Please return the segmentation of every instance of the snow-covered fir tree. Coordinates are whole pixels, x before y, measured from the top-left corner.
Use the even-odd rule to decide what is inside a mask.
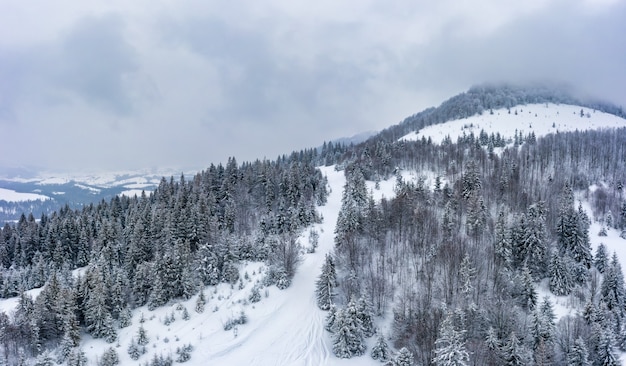
[[[399,350],[398,354],[394,357],[393,361],[393,365],[396,366],[414,366],[414,357],[412,353],[405,347],[404,347]]]
[[[366,349],[363,332],[363,328],[360,318],[356,302],[352,299],[345,308],[337,310],[333,328],[334,329],[333,350],[334,354],[340,358],[349,358],[362,355]]]
[[[606,268],[607,268],[609,263],[609,259],[606,247],[603,243],[600,243],[597,248],[596,251],[595,259],[594,260],[594,264],[596,268],[600,273],[604,273]]]
[[[329,254],[326,254],[324,263],[322,267],[322,271],[316,283],[316,294],[318,307],[323,310],[329,310],[333,300],[334,290],[337,286],[337,276],[334,262]]]
[[[389,347],[382,332],[378,332],[378,334],[375,345],[373,346],[370,354],[373,359],[382,362],[386,362],[391,359],[391,356]]]
[[[361,323],[362,328],[363,336],[367,338],[371,337],[375,334],[374,321],[374,315],[372,310],[372,306],[369,300],[365,296],[361,296],[358,300],[356,305],[357,307],[357,316]]]
[[[568,269],[572,267],[568,263],[564,263],[564,259],[556,253],[554,253],[550,262],[549,271],[549,285],[551,292],[558,296],[569,295],[574,287],[572,275]]]
[[[433,364],[440,366],[464,366],[469,364],[469,355],[465,347],[464,330],[456,330],[453,322],[453,318],[452,314],[448,314],[441,324],[438,337],[435,343],[436,347],[435,352],[435,356],[433,359]]]
[[[198,313],[203,313],[205,308],[206,300],[206,298],[203,289],[201,289],[197,299],[196,301],[195,310]]]
[[[531,356],[528,350],[520,341],[513,331],[509,336],[506,342],[502,348],[502,357],[505,365],[510,366],[518,366],[527,365],[531,364],[532,360]]]
[[[590,366],[591,364],[588,358],[589,356],[588,352],[587,347],[583,339],[580,337],[577,338],[568,355],[567,362],[567,366]]]

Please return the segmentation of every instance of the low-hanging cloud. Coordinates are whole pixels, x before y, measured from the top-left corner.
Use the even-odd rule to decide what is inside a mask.
[[[209,1],[172,4],[146,1],[103,5],[97,9],[72,7],[70,12],[54,12],[23,20],[39,26],[30,32],[25,26],[14,38],[0,38],[0,127],[13,137],[0,145],[0,166],[38,165],[51,170],[101,170],[169,166],[200,169],[234,154],[239,161],[274,156],[296,149],[318,145],[325,140],[383,128],[478,83],[497,81],[522,82],[547,80],[571,84],[584,93],[622,104],[626,99],[625,84],[626,45],[618,39],[625,31],[626,6],[621,2],[581,0],[567,3],[561,0],[535,0],[523,2],[483,0],[470,4],[453,0],[424,4],[406,0],[384,5],[376,1],[319,1],[304,7],[293,2],[270,0],[263,2],[236,1],[227,4]]]

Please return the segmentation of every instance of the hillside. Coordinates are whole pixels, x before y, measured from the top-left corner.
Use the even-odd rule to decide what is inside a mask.
[[[234,159],[191,176],[160,180],[152,193],[139,197],[120,196],[75,210],[66,207],[37,221],[31,216],[5,226],[0,234],[0,322],[4,360],[12,365],[25,358],[44,364],[47,358],[66,364],[122,365],[207,364],[345,365],[380,364],[369,355],[385,341],[395,364],[442,365],[451,362],[487,365],[546,364],[618,364],[626,351],[626,292],[621,265],[626,259],[626,198],[622,191],[626,176],[626,120],[619,116],[619,108],[603,104],[578,103],[561,93],[507,88],[475,88],[350,147],[337,142],[268,160],[239,163]]]
[[[456,141],[460,138],[472,134],[477,138],[482,138],[481,134],[491,135],[499,133],[504,140],[513,142],[516,134],[526,136],[531,133],[540,138],[550,133],[558,133],[616,128],[626,127],[625,119],[612,114],[589,109],[575,105],[559,105],[547,103],[545,104],[537,104],[519,105],[512,108],[507,108],[485,111],[481,114],[436,125],[432,125],[406,135],[399,139],[409,141],[424,138],[429,139],[436,144],[441,144],[447,137],[451,141]]]

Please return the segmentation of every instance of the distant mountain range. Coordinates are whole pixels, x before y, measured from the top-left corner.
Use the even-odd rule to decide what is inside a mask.
[[[104,200],[109,201],[112,197],[122,194],[129,196],[140,195],[144,191],[148,194],[156,188],[163,177],[178,176],[182,173],[164,172],[155,173],[146,171],[94,174],[73,176],[69,175],[38,173],[25,169],[11,170],[16,175],[9,175],[7,170],[4,170],[4,177],[0,179],[0,223],[18,220],[23,213],[27,215],[32,213],[35,218],[39,218],[43,213],[48,214],[65,206],[72,208],[77,208]]]

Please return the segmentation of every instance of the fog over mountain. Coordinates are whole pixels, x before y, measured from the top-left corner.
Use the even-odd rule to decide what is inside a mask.
[[[521,82],[545,80],[577,86],[577,92],[624,105],[626,78],[626,43],[618,41],[626,31],[626,4],[622,1],[606,0],[458,1],[418,2],[401,0],[387,5],[376,1],[317,1],[306,6],[289,1],[191,1],[186,3],[144,0],[129,2],[62,1],[40,4],[11,0],[0,2],[0,131],[0,164],[3,168],[56,171],[93,171],[164,167],[201,169],[209,162],[225,162],[230,155],[246,161],[263,157],[274,158],[279,154],[361,132],[382,129],[421,109],[435,105],[479,82]]]

